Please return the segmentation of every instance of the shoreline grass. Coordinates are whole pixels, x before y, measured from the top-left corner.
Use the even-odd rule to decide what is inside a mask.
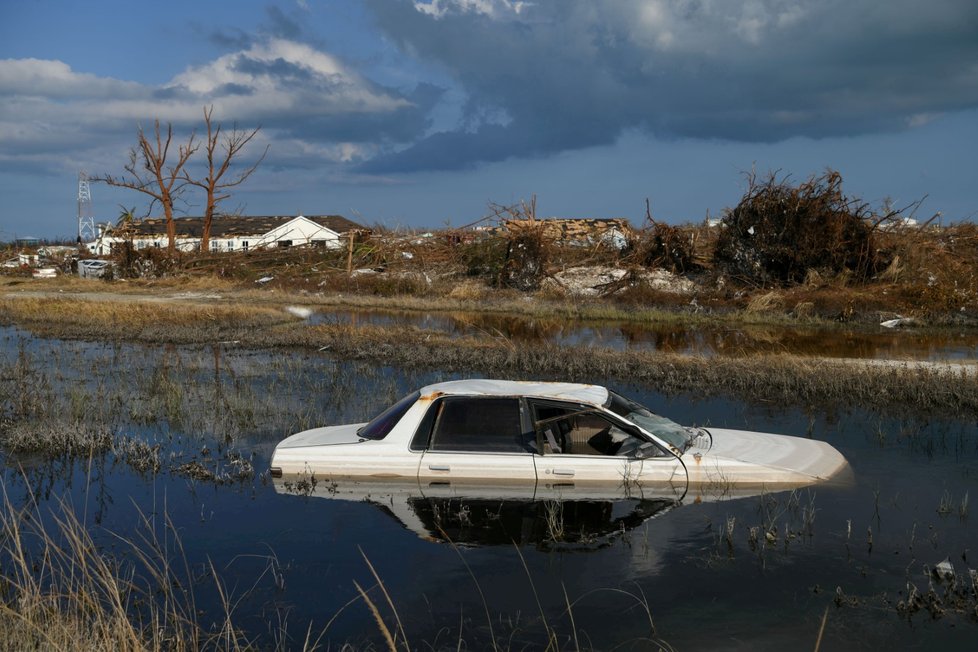
[[[826,329],[831,330],[877,328],[880,322],[896,315],[895,308],[868,307],[855,311],[850,307],[837,310],[835,304],[873,305],[875,300],[891,292],[895,288],[842,288],[845,298],[833,297],[828,301],[834,307],[816,310],[815,303],[827,301],[826,291],[801,289],[773,292],[751,299],[747,295],[736,301],[696,303],[689,297],[675,296],[667,303],[622,301],[609,297],[575,297],[543,291],[531,294],[482,286],[468,291],[466,284],[451,284],[452,290],[433,290],[429,293],[373,293],[366,289],[311,291],[301,289],[243,287],[226,279],[203,277],[179,277],[111,283],[69,277],[43,282],[28,280],[13,281],[0,277],[0,299],[21,300],[53,298],[97,302],[170,303],[214,305],[260,307],[300,304],[324,308],[405,312],[473,313],[506,317],[573,320],[582,324],[608,322],[647,324],[762,326]],[[964,322],[950,314],[943,317],[917,320],[914,332],[940,331],[952,326],[957,329],[978,329],[978,323]],[[763,299],[772,302],[771,295],[778,295],[771,306],[758,308]]]
[[[525,343],[487,334],[456,337],[446,333],[399,326],[328,324],[312,325],[265,306],[178,304],[103,303],[72,299],[0,299],[0,322],[25,327],[37,336],[49,338],[187,345],[226,343],[249,349],[291,348],[321,351],[339,359],[362,360],[414,369],[429,369],[499,376],[545,377],[592,382],[596,378],[610,378],[626,382],[640,382],[667,393],[695,391],[735,396],[790,405],[835,404],[879,408],[956,413],[978,409],[978,376],[969,365],[939,367],[803,357],[786,354],[768,354],[745,357],[702,357],[651,351],[626,351],[593,347],[570,347],[546,343]]]

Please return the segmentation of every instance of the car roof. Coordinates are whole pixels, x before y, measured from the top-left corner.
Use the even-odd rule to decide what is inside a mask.
[[[466,379],[432,384],[422,388],[420,392],[422,397],[432,397],[432,395],[443,395],[522,396],[534,398],[548,398],[564,400],[571,400],[594,405],[602,405],[608,401],[609,393],[605,387],[596,385],[562,382],[522,381],[483,379]]]

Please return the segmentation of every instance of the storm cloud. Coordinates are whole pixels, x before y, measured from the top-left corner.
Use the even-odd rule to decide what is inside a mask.
[[[850,136],[912,128],[938,115],[978,107],[978,5],[968,0],[934,0],[926,4],[910,0],[756,0],[736,3],[719,0],[651,0],[641,1],[542,0],[527,3],[498,0],[438,0],[411,2],[367,1],[377,25],[403,52],[446,69],[466,98],[459,123],[398,151],[391,151],[364,164],[365,171],[379,173],[453,169],[512,157],[537,156],[614,142],[625,130],[640,129],[661,138],[678,137],[769,143],[799,136],[814,137]],[[484,114],[506,117],[484,121]]]

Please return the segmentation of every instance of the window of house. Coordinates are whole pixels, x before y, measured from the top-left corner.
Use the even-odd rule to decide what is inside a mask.
[[[278,243],[278,247],[281,248],[285,248],[290,247],[294,244],[292,240],[279,240]]]
[[[242,248],[245,252],[246,251],[249,249],[249,241],[247,240],[243,240],[242,243]]]
[[[523,435],[521,426],[519,398],[473,398],[444,398],[437,407],[429,448],[434,451],[503,452],[530,453]]]
[[[216,240],[212,240],[210,243],[210,250],[213,251],[218,251],[219,249],[219,244]]]
[[[227,250],[229,251],[233,251],[234,249],[234,241],[230,239],[227,243]]]

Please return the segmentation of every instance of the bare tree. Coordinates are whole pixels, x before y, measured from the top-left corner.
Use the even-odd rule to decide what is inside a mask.
[[[186,145],[179,145],[175,164],[168,166],[167,162],[173,137],[171,124],[167,124],[165,140],[162,135],[159,120],[155,120],[155,140],[148,138],[140,125],[138,129],[138,144],[130,150],[129,161],[124,167],[129,176],[104,175],[95,179],[113,186],[128,188],[152,197],[150,211],[156,202],[162,206],[166,222],[168,241],[168,252],[172,254],[175,250],[176,228],[173,219],[173,207],[174,201],[184,183],[183,168],[200,146],[195,141],[195,133],[191,133]]]
[[[257,127],[250,131],[242,131],[237,129],[236,125],[222,137],[222,125],[212,123],[213,106],[204,108],[204,118],[207,130],[207,139],[205,147],[207,158],[207,175],[200,179],[195,179],[185,170],[183,174],[183,181],[206,191],[206,202],[202,235],[200,246],[201,251],[208,251],[212,221],[218,205],[222,201],[230,197],[227,189],[240,185],[255,171],[268,152],[268,147],[254,164],[232,177],[224,179],[234,160],[248,143],[257,135],[262,127]]]

